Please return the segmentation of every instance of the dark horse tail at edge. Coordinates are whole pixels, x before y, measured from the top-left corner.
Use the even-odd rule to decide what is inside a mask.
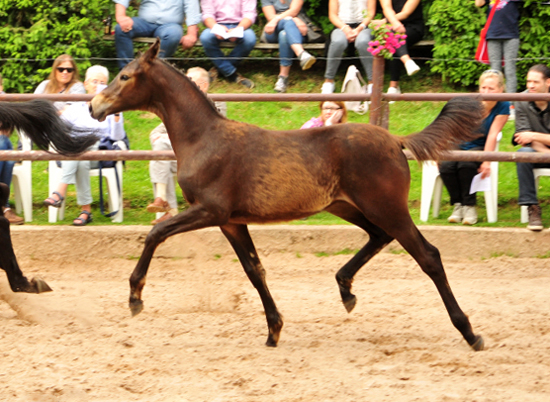
[[[53,149],[63,155],[77,155],[85,151],[98,140],[98,136],[89,130],[84,130],[74,126],[66,122],[59,116],[58,112],[51,102],[39,99],[26,102],[15,103],[5,102],[0,102],[0,130],[10,132],[14,129],[21,131],[28,137],[41,149],[46,150],[51,145]]]

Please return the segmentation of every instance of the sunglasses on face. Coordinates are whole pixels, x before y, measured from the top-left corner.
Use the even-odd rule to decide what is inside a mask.
[[[57,67],[57,71],[61,73],[63,73],[65,71],[69,73],[73,73],[75,69],[71,67]]]

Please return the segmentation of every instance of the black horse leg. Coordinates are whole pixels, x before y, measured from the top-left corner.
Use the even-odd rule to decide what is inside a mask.
[[[425,273],[431,278],[440,294],[453,324],[473,349],[477,351],[483,350],[484,344],[482,337],[474,334],[471,325],[467,316],[461,309],[450,288],[442,263],[438,249],[429,243],[418,230],[409,217],[409,224],[407,225],[402,222],[396,232],[396,238],[399,242],[411,255],[417,262]]]
[[[15,292],[40,293],[53,290],[43,280],[36,278],[29,281],[23,274],[18,265],[12,244],[10,232],[10,226],[9,221],[5,218],[1,207],[6,205],[9,195],[9,187],[4,183],[0,183],[0,268],[6,272],[11,289]]]
[[[351,291],[354,276],[359,270],[364,265],[374,256],[380,252],[383,248],[394,239],[382,230],[382,229],[368,221],[360,211],[351,205],[343,202],[330,206],[327,211],[363,229],[368,233],[370,238],[366,245],[347,263],[337,272],[336,277],[343,303],[348,313],[352,311],[356,304],[356,297]]]
[[[34,278],[30,281],[24,276],[18,265],[12,245],[9,226],[9,221],[4,217],[2,212],[0,210],[0,267],[6,272],[11,290],[14,292],[40,293],[53,290],[44,281],[38,278]]]
[[[154,252],[158,246],[168,238],[176,234],[212,226],[219,226],[219,220],[200,205],[195,205],[172,218],[154,226],[147,236],[145,242],[144,248],[137,264],[130,278],[130,291],[129,306],[133,316],[139,314],[143,309],[143,302],[141,297],[143,288],[146,282],[146,276]]]
[[[269,291],[265,278],[265,271],[260,261],[246,225],[227,224],[220,227],[222,231],[234,249],[249,279],[258,292],[264,307],[268,326],[269,334],[265,345],[274,347],[277,346],[283,324],[282,318]]]

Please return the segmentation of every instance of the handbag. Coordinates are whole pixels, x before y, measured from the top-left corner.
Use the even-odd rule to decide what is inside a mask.
[[[316,26],[306,13],[302,9],[297,16],[301,20],[306,24],[307,28],[307,35],[306,33],[308,43],[324,43],[326,40],[326,38],[323,31],[320,27]]]
[[[368,90],[366,89],[368,88],[367,84],[362,77],[360,72],[355,65],[350,65],[346,73],[342,87],[341,93],[360,94],[367,94]],[[354,101],[344,101],[346,109],[362,115],[368,111],[368,102]]]
[[[492,20],[494,14],[499,4],[500,0],[496,0],[494,5],[489,14],[487,21],[480,34],[480,38],[475,56],[475,60],[485,64],[490,64],[489,59],[487,47],[486,35]]]

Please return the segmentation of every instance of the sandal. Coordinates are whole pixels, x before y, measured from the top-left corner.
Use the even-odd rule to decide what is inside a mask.
[[[92,222],[92,213],[84,210],[82,210],[77,218],[74,219],[73,224],[75,226],[84,226],[91,222]],[[79,216],[83,214],[87,215],[87,218],[83,218]],[[80,222],[75,222],[75,221],[79,221]]]
[[[43,201],[44,205],[49,206],[51,206],[55,208],[60,208],[65,198],[59,193],[59,192],[55,191],[52,193],[55,194],[60,198],[56,200],[56,199],[52,197],[49,197]]]

